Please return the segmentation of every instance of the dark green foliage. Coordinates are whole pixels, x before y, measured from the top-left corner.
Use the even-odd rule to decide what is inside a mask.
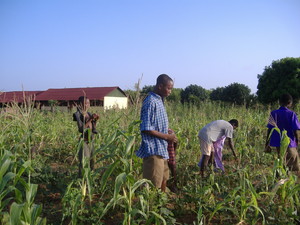
[[[231,102],[240,105],[246,103],[246,101],[249,96],[251,91],[249,87],[243,84],[236,83],[232,83],[224,88],[224,101]]]
[[[155,85],[145,85],[142,89],[141,91],[142,95],[146,95],[150,92],[155,90],[154,89]]]
[[[215,101],[218,100],[222,100],[223,98],[224,87],[218,87],[215,89],[213,89],[210,95],[210,99]]]
[[[181,93],[181,101],[182,103],[186,102],[193,103],[197,103],[201,101],[207,100],[209,96],[208,91],[202,87],[197,85],[190,85],[184,89]]]
[[[136,90],[126,90],[124,91],[126,95],[128,98],[130,104],[135,105],[139,103],[140,101],[140,92]]]
[[[173,88],[171,93],[169,97],[166,99],[169,101],[176,102],[180,102],[181,100],[181,95],[182,89],[180,88]]]
[[[255,94],[250,94],[246,101],[247,108],[248,107],[252,107],[256,105],[257,107],[258,102],[257,95]]]
[[[250,98],[250,93],[251,91],[249,87],[243,84],[235,83],[233,83],[225,87],[219,87],[211,92],[210,97],[211,100],[218,100],[232,103],[240,105],[247,103]]]
[[[294,58],[288,57],[273,62],[270,66],[265,67],[264,72],[260,75],[258,75],[258,89],[257,93],[258,99],[261,103],[275,103],[279,98],[282,94],[287,93],[291,94],[295,100],[300,100],[300,91],[299,93],[300,85],[300,58]]]

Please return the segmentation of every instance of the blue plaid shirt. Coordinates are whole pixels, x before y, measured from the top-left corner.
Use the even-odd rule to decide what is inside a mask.
[[[141,120],[140,131],[146,131],[155,130],[164,133],[168,134],[168,119],[166,111],[161,96],[158,95],[152,92],[150,92],[144,101],[141,111]],[[139,149],[136,153],[137,157],[144,158],[154,155],[161,155],[164,159],[168,159],[169,157],[167,149],[167,141],[141,132],[142,140],[141,145]]]

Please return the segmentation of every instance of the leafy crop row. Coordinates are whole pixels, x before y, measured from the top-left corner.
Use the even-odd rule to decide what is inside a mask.
[[[170,192],[163,193],[153,187],[149,181],[142,179],[142,161],[133,154],[140,144],[139,123],[139,111],[134,107],[123,110],[114,109],[105,111],[101,108],[91,108],[101,116],[97,125],[98,133],[92,144],[95,146],[95,169],[91,171],[86,159],[82,178],[78,178],[78,164],[77,153],[81,143],[76,125],[72,120],[72,112],[63,112],[58,110],[54,112],[38,111],[30,104],[20,107],[16,105],[1,111],[0,118],[0,155],[1,159],[0,182],[0,221],[4,224],[150,224],[293,224],[300,220],[299,178],[285,169],[282,159],[278,159],[276,152],[266,155],[264,148],[267,121],[270,108],[262,106],[248,108],[221,103],[203,102],[196,105],[190,104],[183,105],[167,103],[170,127],[175,131],[179,141],[176,158],[179,193],[175,194]],[[201,154],[197,136],[199,129],[213,120],[221,119],[228,120],[238,118],[240,125],[235,134],[234,139],[239,161],[234,161],[230,151],[224,148],[225,175],[210,168],[210,176],[201,180],[197,164]]]

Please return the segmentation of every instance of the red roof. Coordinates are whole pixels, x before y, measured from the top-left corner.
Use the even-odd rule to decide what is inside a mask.
[[[0,103],[15,102],[19,103],[24,102],[24,97],[27,98],[32,98],[32,100],[35,100],[37,95],[38,96],[41,92],[42,94],[42,91],[14,91],[10,92],[6,92],[0,93]]]
[[[81,96],[85,96],[91,100],[104,100],[104,97],[114,90],[117,89],[126,96],[124,92],[118,87],[89,87],[85,88],[74,88],[54,89],[47,89],[49,90],[43,92],[36,97],[36,101],[41,101],[56,100],[61,101],[76,101]]]

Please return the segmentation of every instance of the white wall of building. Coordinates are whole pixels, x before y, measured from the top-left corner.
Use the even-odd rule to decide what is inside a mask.
[[[117,108],[122,109],[127,108],[128,104],[128,98],[126,97],[104,97],[104,109]]]

